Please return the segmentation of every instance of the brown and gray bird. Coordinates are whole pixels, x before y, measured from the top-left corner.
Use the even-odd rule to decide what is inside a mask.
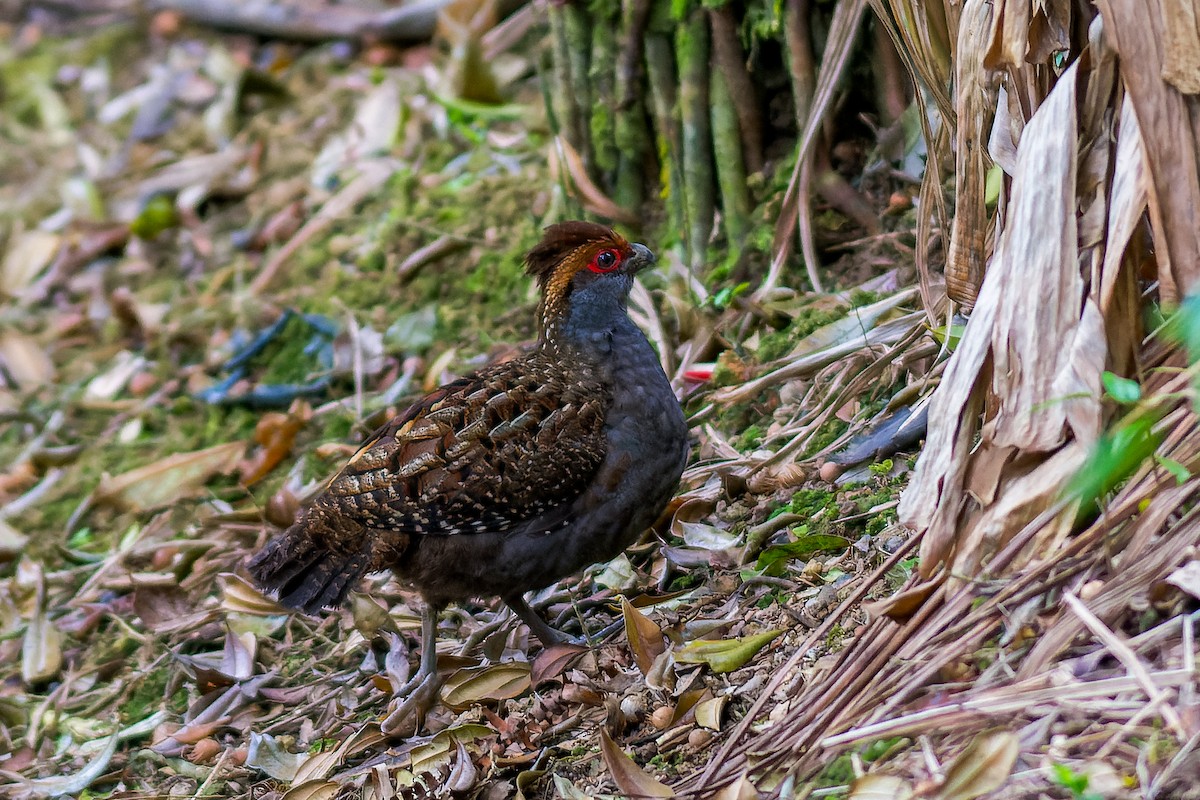
[[[440,388],[377,430],[288,529],[271,540],[249,565],[255,580],[289,606],[311,613],[339,604],[365,573],[387,569],[424,597],[421,669],[402,691],[429,700],[436,689],[436,615],[448,601],[499,595],[545,645],[565,640],[530,608],[523,596],[593,564],[614,558],[655,520],[675,492],[688,455],[688,432],[681,408],[649,342],[627,315],[626,307],[635,274],[655,262],[654,254],[642,244],[630,243],[607,227],[585,221],[553,224],[524,260],[541,291],[538,345],[520,358],[489,366]]]

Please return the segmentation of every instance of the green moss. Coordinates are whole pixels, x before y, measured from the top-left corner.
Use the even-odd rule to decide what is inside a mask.
[[[871,292],[859,289],[853,289],[850,295],[850,303],[852,308],[859,308],[870,305],[882,299],[883,295],[877,292]]]
[[[825,638],[825,646],[830,651],[835,651],[839,650],[843,641],[849,636],[850,631],[840,625],[834,624],[830,629]]]
[[[821,489],[802,489],[793,494],[790,504],[783,510],[811,518],[826,510],[836,510],[836,496],[831,492]]]
[[[808,452],[813,453],[822,450],[842,435],[849,428],[848,423],[834,417],[829,417],[818,429],[811,441]]]
[[[753,450],[761,444],[765,433],[763,426],[756,424],[751,424],[743,430],[742,434],[734,441],[734,446],[742,451]]]
[[[864,527],[864,531],[867,535],[874,536],[880,534],[896,521],[897,517],[893,508],[890,510],[869,518]]]
[[[652,767],[671,774],[675,773],[678,769],[686,760],[686,755],[682,749],[677,748],[666,754],[659,753],[651,757],[646,763],[646,767]]]
[[[885,459],[885,460],[869,465],[868,469],[873,474],[879,476],[887,476],[892,470],[894,466],[894,462],[890,459]]]
[[[756,355],[762,361],[771,361],[787,354],[802,340],[820,328],[844,318],[848,313],[846,307],[820,308],[814,307],[802,310],[785,329],[760,336],[760,342]]]
[[[170,674],[169,666],[162,665],[130,681],[134,687],[130,695],[119,708],[122,724],[128,724],[142,720],[164,706],[164,697]]]
[[[705,575],[700,571],[694,571],[682,574],[673,579],[668,588],[669,592],[685,591],[699,585],[704,583]]]
[[[340,743],[336,739],[330,738],[318,738],[311,743],[307,752],[310,754],[315,754],[332,750],[336,748]]]
[[[846,785],[852,782],[856,777],[853,760],[850,753],[844,753],[828,764],[817,777],[815,781],[816,786],[821,787]]]
[[[865,762],[870,763],[876,762],[900,750],[910,744],[911,740],[905,737],[893,737],[871,741],[862,750],[862,757]]]

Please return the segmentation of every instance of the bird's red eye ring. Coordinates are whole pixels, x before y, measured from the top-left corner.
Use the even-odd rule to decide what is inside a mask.
[[[611,272],[618,268],[620,261],[619,253],[615,250],[611,249],[603,249],[597,253],[588,265],[588,269],[593,272],[602,274]]]

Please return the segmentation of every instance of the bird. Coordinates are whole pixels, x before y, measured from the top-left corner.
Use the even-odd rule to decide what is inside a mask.
[[[677,490],[691,448],[684,413],[652,345],[626,312],[635,274],[655,264],[655,254],[643,244],[631,243],[607,226],[581,220],[552,224],[524,258],[525,272],[538,283],[537,344],[517,358],[492,364],[438,388],[375,431],[286,530],[270,539],[247,565],[254,581],[286,606],[312,614],[340,604],[365,574],[387,570],[422,597],[420,668],[395,695],[405,699],[385,722],[392,724],[415,709],[427,709],[438,689],[436,646],[437,617],[447,604],[487,596],[499,597],[546,647],[571,640],[548,624],[529,606],[524,594],[616,557],[656,521]]]

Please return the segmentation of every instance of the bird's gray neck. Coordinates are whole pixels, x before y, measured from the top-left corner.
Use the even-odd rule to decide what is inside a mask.
[[[595,283],[575,291],[569,302],[568,308],[559,318],[547,321],[546,339],[568,346],[586,351],[598,348],[605,353],[611,348],[613,336],[633,332],[640,333],[627,315],[628,287],[613,287],[615,280]]]

